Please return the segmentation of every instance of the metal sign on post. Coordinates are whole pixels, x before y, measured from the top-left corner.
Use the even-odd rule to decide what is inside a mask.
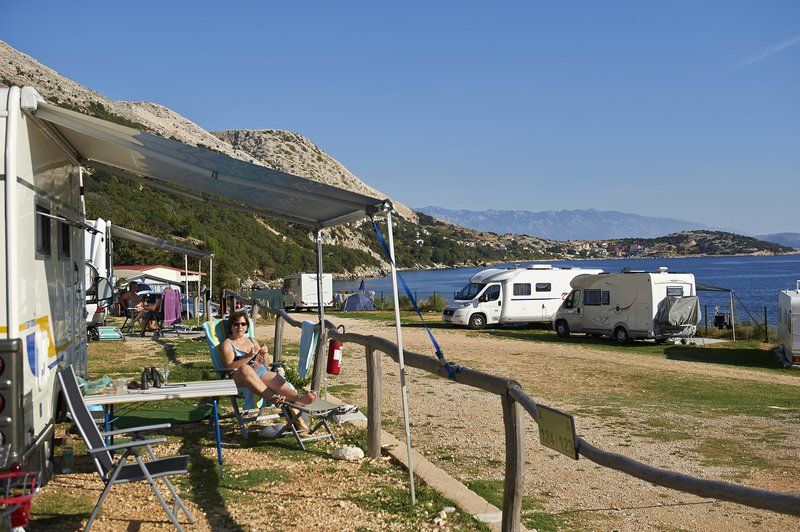
[[[537,404],[536,409],[538,420],[540,443],[545,446],[576,460],[578,459],[577,440],[573,416],[547,406]]]

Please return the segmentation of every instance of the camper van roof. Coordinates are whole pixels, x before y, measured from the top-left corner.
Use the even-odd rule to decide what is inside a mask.
[[[357,193],[230,157],[226,155],[74,112],[46,102],[31,86],[22,89],[22,108],[47,135],[59,144],[76,163],[134,179],[153,187],[194,199],[210,202],[261,215],[274,217],[316,228],[328,227],[357,220],[369,214],[391,208],[391,201]]]

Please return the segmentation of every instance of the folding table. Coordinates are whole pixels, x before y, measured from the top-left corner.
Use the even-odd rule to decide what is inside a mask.
[[[235,396],[239,393],[233,380],[215,380],[180,383],[168,383],[159,388],[152,387],[145,390],[129,389],[127,393],[117,394],[101,394],[84,396],[84,401],[87,406],[102,405],[104,409],[105,429],[110,432],[114,411],[114,406],[119,404],[157,401],[175,399],[184,399],[208,397],[212,398],[212,421],[215,433],[219,465],[223,463],[221,439],[221,431],[219,421],[219,397]]]

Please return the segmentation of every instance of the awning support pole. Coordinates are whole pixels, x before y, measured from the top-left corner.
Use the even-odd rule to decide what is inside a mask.
[[[410,488],[412,504],[416,504],[416,500],[414,478],[414,468],[411,441],[408,403],[406,389],[406,377],[402,336],[397,279],[395,252],[393,237],[392,221],[391,210],[386,210],[388,241],[391,258],[390,263],[392,282],[395,317],[396,333],[398,349],[398,359],[401,388],[401,395],[405,429]]]
[[[327,393],[326,379],[325,340],[325,329],[324,325],[325,319],[323,285],[322,279],[323,271],[322,238],[322,230],[318,229],[316,233],[317,253],[317,267],[316,271],[317,285],[317,294],[319,329],[319,333],[318,342],[315,354],[312,381],[312,391],[319,393],[324,385],[324,392],[322,397],[326,397]]]
[[[733,337],[733,342],[737,341],[736,340],[735,322],[734,313],[734,300],[733,290],[730,291],[730,307],[731,325]]]
[[[186,303],[186,318],[187,324],[189,321],[189,307],[188,300],[189,292],[188,269],[188,255],[184,254],[185,270],[185,276],[184,289],[185,287],[184,295]]]
[[[196,319],[196,324],[199,325],[200,321],[200,312],[199,312],[201,297],[201,290],[202,268],[202,259],[198,259],[198,272],[199,272],[197,284],[197,295],[195,299],[194,306],[195,315]],[[206,309],[204,306],[204,313]]]
[[[208,297],[209,301],[213,301],[213,264],[214,254],[210,254],[209,281],[209,295]],[[209,312],[209,316],[211,315]]]

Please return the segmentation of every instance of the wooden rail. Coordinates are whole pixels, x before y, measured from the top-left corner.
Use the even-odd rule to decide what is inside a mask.
[[[578,436],[578,454],[600,465],[655,484],[683,492],[800,517],[800,495],[786,492],[775,492],[747,487],[739,484],[701,478],[652,466],[622,455],[597,448]],[[525,451],[524,446],[524,410],[537,423],[538,419],[535,400],[526,394],[518,382],[471,369],[460,365],[455,377],[458,383],[480,389],[500,396],[505,429],[506,459],[504,487],[502,531],[520,531],[521,510],[524,484]],[[397,347],[393,342],[380,337],[338,332],[332,322],[324,320],[328,338],[364,346],[366,354],[368,417],[367,454],[371,457],[381,456],[381,365],[378,350],[397,362],[399,355]],[[447,380],[448,374],[436,358],[404,350],[405,365],[433,373]],[[264,312],[276,315],[276,345],[285,323],[298,328],[302,325],[283,310],[266,307],[255,301],[250,301]]]

